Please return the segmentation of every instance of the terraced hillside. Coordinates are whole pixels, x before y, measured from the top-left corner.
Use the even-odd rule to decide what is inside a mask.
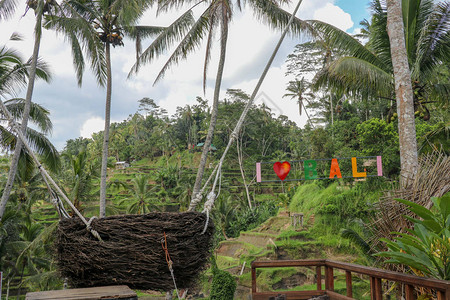
[[[216,252],[218,266],[235,276],[238,283],[238,287],[235,294],[235,299],[249,299],[251,292],[251,262],[255,260],[274,260],[328,258],[348,262],[354,262],[357,258],[344,252],[327,246],[313,237],[310,231],[314,219],[310,218],[304,226],[293,228],[288,212],[281,212],[276,216],[271,218],[259,227],[247,232],[242,232],[238,238],[221,242]],[[315,270],[307,268],[272,268],[258,270],[257,277],[258,289],[262,291],[275,291],[296,290],[316,289],[316,277]],[[368,292],[369,282],[360,278],[355,278],[355,291],[361,299],[370,299]],[[335,288],[345,294],[345,275],[337,273]]]

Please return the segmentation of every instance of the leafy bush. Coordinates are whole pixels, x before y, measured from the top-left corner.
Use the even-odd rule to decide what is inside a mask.
[[[232,275],[225,271],[218,269],[216,262],[214,257],[212,257],[212,267],[213,277],[210,296],[210,300],[232,300],[234,297],[234,293],[236,289],[237,285],[235,280]]]
[[[399,159],[399,142],[398,134],[395,129],[393,123],[388,123],[383,120],[374,118],[366,121],[358,125],[357,128],[358,139],[360,144],[361,154],[365,156],[374,155],[381,155],[383,158],[383,172],[389,177],[397,175],[399,171],[400,162]]]
[[[399,236],[393,241],[381,239],[386,242],[389,251],[381,252],[375,255],[391,258],[386,263],[402,264],[408,266],[418,275],[431,277],[444,280],[450,280],[450,193],[446,193],[442,198],[432,198],[434,205],[435,211],[428,209],[413,202],[400,199],[396,199],[400,202],[408,206],[408,209],[424,220],[405,217],[414,224],[414,229],[404,233],[393,232]]]
[[[274,201],[268,201],[257,204],[259,205],[251,209],[247,208],[247,209],[236,211],[230,224],[227,228],[226,232],[229,237],[235,237],[239,236],[240,232],[250,230],[255,228],[277,213],[278,209]]]

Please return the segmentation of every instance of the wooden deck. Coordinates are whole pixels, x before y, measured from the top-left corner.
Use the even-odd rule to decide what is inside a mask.
[[[76,289],[58,290],[39,292],[31,292],[26,294],[26,300],[45,300],[49,299],[70,300],[81,299],[88,300],[86,299],[92,300],[101,299],[103,300],[112,299],[133,300],[138,299],[136,293],[127,286],[124,285],[120,286],[108,286],[102,287],[82,288]]]

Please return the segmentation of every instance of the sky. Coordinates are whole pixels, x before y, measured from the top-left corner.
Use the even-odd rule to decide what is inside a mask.
[[[212,98],[219,51],[219,47],[214,47],[208,74],[206,93],[203,92],[203,64],[205,49],[204,44],[186,60],[172,67],[161,81],[153,85],[154,80],[170,54],[170,50],[152,63],[142,67],[137,75],[127,80],[128,74],[135,60],[134,42],[124,39],[125,46],[112,49],[112,62],[113,84],[111,115],[111,122],[119,122],[138,111],[138,100],[146,97],[151,98],[171,115],[175,113],[177,107],[195,104],[197,95],[207,99],[212,103]],[[42,105],[50,111],[50,116],[53,123],[53,131],[49,138],[58,150],[62,150],[67,140],[82,137],[89,138],[92,133],[103,130],[106,90],[97,84],[95,78],[88,69],[84,74],[82,88],[78,87],[72,63],[71,51],[63,36],[44,29],[39,56],[50,65],[54,77],[50,84],[38,80],[34,90],[33,101]],[[240,89],[251,94],[281,34],[280,30],[272,30],[256,19],[250,9],[244,6],[243,12],[235,11],[234,18],[230,27],[224,74],[220,99],[224,98],[227,88]],[[286,115],[300,126],[305,126],[306,115],[299,116],[297,102],[283,97],[287,84],[292,78],[285,76],[286,68],[285,58],[293,51],[296,44],[307,41],[304,38],[286,36],[280,49],[255,100],[257,104],[264,103],[270,107],[275,115]],[[369,0],[303,0],[296,17],[303,19],[316,19],[330,23],[349,33],[357,33],[359,26],[359,22],[369,18]],[[0,45],[19,50],[25,58],[31,56],[33,43],[34,14],[30,12],[24,16],[25,0],[18,9],[17,15],[9,21],[0,22]],[[157,16],[154,9],[145,13],[138,24],[149,25],[167,26],[178,16],[179,11]],[[8,41],[9,36],[14,32],[18,32],[24,37],[24,41]],[[290,6],[283,8],[292,13],[297,1],[293,0]],[[142,42],[144,50],[150,44],[151,40]],[[220,42],[216,36],[216,46]],[[18,95],[24,97],[25,91]]]

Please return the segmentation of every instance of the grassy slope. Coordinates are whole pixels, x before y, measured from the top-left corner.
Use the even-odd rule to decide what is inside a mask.
[[[251,284],[250,263],[255,260],[272,259],[304,259],[325,258],[361,264],[367,263],[364,257],[346,240],[339,236],[340,228],[349,227],[359,230],[354,221],[358,218],[366,216],[371,212],[367,209],[378,197],[378,192],[362,193],[360,187],[351,187],[335,183],[325,188],[315,183],[307,183],[298,187],[290,202],[289,209],[291,213],[305,213],[305,225],[301,228],[293,228],[290,219],[285,212],[271,218],[257,228],[248,232],[242,232],[239,238],[229,241],[221,242],[216,252],[218,265],[221,269],[226,270],[235,275],[239,283],[236,298],[244,298],[249,291]],[[302,290],[315,289],[315,271],[307,268],[276,268],[258,270],[257,281],[259,290]],[[359,299],[370,299],[368,280],[354,277],[354,295]],[[335,286],[337,292],[345,294],[345,274],[337,272]],[[244,274],[239,274],[245,261]]]

